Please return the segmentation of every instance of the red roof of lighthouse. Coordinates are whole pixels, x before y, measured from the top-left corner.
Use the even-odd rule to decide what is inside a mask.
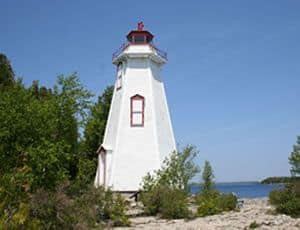
[[[155,49],[156,55],[157,55],[165,60],[164,62],[166,62],[167,58],[167,53],[157,48],[152,42],[152,40],[154,36],[148,31],[143,29],[144,27],[143,22],[139,22],[138,25],[137,30],[133,30],[128,33],[127,37],[128,43],[124,43],[118,50],[114,52],[112,56],[113,62],[114,64],[118,64],[118,62],[114,62],[118,56],[119,58],[120,54],[122,54],[124,50],[125,50],[131,45],[142,45],[146,44],[150,46],[154,51]]]
[[[132,30],[132,31],[128,33],[127,37],[128,41],[132,44],[140,44],[151,43],[152,40],[154,36],[148,31],[143,29],[144,27],[144,26],[143,22],[139,22],[138,25],[137,30]]]

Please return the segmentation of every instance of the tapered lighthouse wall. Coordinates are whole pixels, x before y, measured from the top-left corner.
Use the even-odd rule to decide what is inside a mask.
[[[134,191],[138,189],[143,176],[147,173],[159,168],[160,167],[158,148],[156,140],[154,111],[151,84],[152,78],[150,68],[150,63],[148,59],[141,60],[139,59],[131,59],[127,61],[126,70],[123,81],[123,86],[122,106],[120,116],[120,124],[114,157],[113,176],[112,184],[114,189],[122,191]],[[130,98],[137,94],[143,96],[145,100],[144,121],[144,127],[132,127],[130,123]]]
[[[160,168],[163,160],[166,156],[176,149],[176,147],[163,84],[160,78],[160,70],[162,63],[157,55],[149,45],[139,45],[135,46],[129,46],[123,53],[124,57],[121,61],[123,66],[122,85],[119,89],[115,88],[107,124],[104,140],[102,145],[106,152],[106,167],[104,167],[100,156],[99,159],[97,173],[95,181],[96,187],[104,183],[102,178],[104,174],[102,168],[106,168],[106,174],[105,187],[110,187],[115,191],[135,191],[139,190],[142,179],[146,174]],[[144,98],[144,126],[131,126],[131,103],[130,98],[138,94]],[[134,56],[125,56],[128,54]]]
[[[118,131],[119,116],[120,110],[121,99],[121,95],[120,93],[116,93],[116,88],[114,92],[111,105],[108,119],[106,129],[104,138],[103,143],[108,143],[112,146],[115,146],[116,138],[116,136],[115,136]]]
[[[157,140],[159,148],[160,158],[161,163],[172,151],[176,150],[176,145],[175,141],[169,112],[165,92],[164,85],[160,77],[160,69],[157,65],[152,63],[151,68],[153,78],[152,85],[154,94],[153,95],[155,108],[154,112],[156,117],[157,117],[155,127],[157,127]]]

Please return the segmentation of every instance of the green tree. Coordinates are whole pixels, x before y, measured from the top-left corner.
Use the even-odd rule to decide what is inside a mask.
[[[82,87],[76,75],[72,75],[66,78],[62,77],[59,78],[53,94],[49,94],[42,99],[33,93],[34,88],[26,89],[21,81],[16,82],[9,90],[1,90],[0,93],[0,198],[0,223],[6,223],[11,226],[15,226],[22,225],[28,215],[29,211],[28,201],[31,193],[34,193],[37,189],[42,188],[46,190],[53,190],[57,184],[75,174],[72,170],[72,166],[75,167],[77,162],[74,160],[77,153],[78,135],[80,125],[83,120],[89,104],[90,93]]]
[[[300,217],[300,183],[296,176],[289,179],[289,183],[286,183],[283,189],[276,189],[270,192],[269,199],[270,203],[274,205],[278,213],[283,213],[295,217]],[[289,158],[289,162],[291,165],[291,173],[293,177],[300,173],[300,135],[297,138],[297,144],[293,146],[293,150]]]
[[[0,226],[10,229],[23,229],[55,228],[59,227],[72,228],[82,216],[82,205],[77,202],[83,192],[72,193],[70,186],[58,191],[59,185],[69,179],[78,178],[85,184],[89,183],[85,179],[92,176],[95,170],[91,171],[91,160],[80,157],[79,146],[82,130],[88,118],[88,110],[91,105],[91,93],[83,87],[76,74],[66,77],[62,75],[58,77],[57,84],[51,89],[39,85],[38,81],[34,81],[31,87],[26,88],[20,80],[14,81],[14,73],[5,55],[0,54],[0,193]],[[108,199],[107,207],[112,209],[107,211],[107,221],[113,220],[114,224],[128,224],[124,203],[120,198],[116,199],[108,194]],[[112,90],[105,93],[99,100],[101,112],[93,114],[95,117],[99,115],[104,123],[102,130],[103,135],[111,98]],[[91,202],[84,207],[92,219],[97,220],[95,210],[101,205],[91,198]],[[94,221],[91,226],[96,226]],[[70,184],[76,184],[72,180]],[[2,90],[4,88],[9,90]]]
[[[180,152],[173,152],[170,157],[165,159],[163,163],[162,168],[157,171],[156,172],[158,179],[158,183],[173,187],[174,188],[182,189],[188,192],[188,184],[189,180],[193,177],[199,172],[199,168],[194,162],[194,158],[198,155],[199,151],[194,147],[196,146],[188,145]]]
[[[300,174],[300,136],[298,136],[297,139],[297,144],[293,146],[293,150],[289,158],[289,163],[290,163],[292,167],[291,170],[290,169],[292,175],[295,176],[298,174]]]
[[[102,143],[106,126],[107,121],[109,112],[114,89],[113,86],[108,86],[105,90],[102,95],[98,97],[98,101],[90,108],[90,113],[85,126],[84,135],[84,141],[83,145],[84,145],[83,151],[85,152],[85,157],[89,159],[95,159],[95,153],[101,143]]]
[[[84,88],[80,82],[78,77],[76,73],[66,78],[62,74],[58,78],[58,84],[54,88],[54,95],[57,101],[57,105],[59,106],[59,110],[57,115],[58,121],[58,129],[57,138],[66,140],[71,147],[73,152],[78,152],[78,143],[79,133],[78,131],[80,127],[83,127],[87,117],[88,109],[91,104],[90,97],[91,99],[92,94]]]
[[[236,209],[237,203],[237,197],[233,194],[229,194],[221,193],[217,190],[215,188],[214,177],[213,170],[209,162],[210,161],[205,161],[205,163],[202,175],[203,184],[202,185],[202,190],[196,197],[196,203],[198,207],[197,211],[199,216],[203,216],[212,215],[219,213],[223,211],[228,211]]]
[[[204,167],[202,175],[203,184],[202,185],[202,193],[204,193],[208,194],[214,190],[214,180],[213,182],[214,177],[213,170],[209,162],[210,161],[205,161]]]
[[[278,213],[282,213],[295,217],[299,217],[300,215],[300,183],[298,182],[292,182],[294,183],[285,184],[285,187],[280,189],[276,189],[270,192],[269,195],[269,200],[271,204],[275,206],[276,210]]]
[[[29,215],[29,208],[28,201],[31,193],[39,187],[52,188],[57,183],[67,177],[66,169],[65,165],[68,161],[67,157],[69,148],[63,141],[56,143],[53,138],[53,134],[56,130],[55,103],[54,99],[43,103],[32,96],[31,92],[24,87],[21,82],[18,82],[8,90],[0,92],[0,190],[0,223],[3,222],[12,227],[17,228],[17,226],[22,225]]]
[[[113,93],[113,86],[108,86],[105,90],[102,95],[98,97],[98,101],[93,105],[90,108],[89,114],[87,118],[84,129],[84,135],[83,139],[81,143],[80,155],[78,157],[78,170],[76,178],[75,190],[80,193],[84,193],[94,176],[96,170],[97,164],[97,159],[96,152],[100,144],[102,143],[109,112],[111,102]]]
[[[14,82],[14,72],[12,67],[8,59],[5,54],[0,53],[0,86],[11,86]]]
[[[64,140],[66,144],[70,146],[69,166],[69,170],[71,178],[74,179],[78,171],[79,145],[79,138],[80,140],[79,130],[84,127],[88,113],[88,110],[91,104],[90,99],[92,95],[88,90],[86,90],[80,82],[78,77],[75,73],[66,78],[62,75],[58,76],[58,83],[54,87],[53,95],[56,100],[57,108],[57,113],[55,114],[57,121],[57,131],[55,134],[55,138],[57,141]]]
[[[42,100],[47,99],[52,96],[53,96],[52,91],[52,89],[50,88],[46,88],[45,86],[39,87],[39,82],[36,80],[35,79],[32,83],[32,85],[29,89],[31,90],[33,96],[37,98],[38,99]]]
[[[194,146],[188,146],[180,152],[174,151],[169,157],[165,159],[161,168],[152,174],[148,173],[143,179],[142,186],[141,200],[145,208],[145,212],[149,214],[155,214],[159,213],[166,218],[181,218],[188,217],[189,213],[188,208],[188,183],[191,178],[195,176],[199,169],[194,163],[194,159],[198,153],[198,152]]]

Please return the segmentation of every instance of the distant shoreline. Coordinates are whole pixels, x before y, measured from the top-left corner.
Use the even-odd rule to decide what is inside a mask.
[[[271,184],[262,184],[261,182],[257,181],[252,181],[244,182],[246,181],[242,182],[228,182],[216,183],[215,185],[215,189],[223,193],[232,193],[236,194],[239,198],[250,198],[267,197],[272,190],[283,187],[282,183],[275,184],[277,183]],[[196,194],[200,192],[202,187],[202,184],[198,183],[191,183],[189,187],[189,192],[192,194]]]
[[[281,183],[282,184],[296,182],[300,182],[300,177],[293,177],[284,176],[280,177],[269,177],[261,181],[260,183],[265,184],[277,184]]]
[[[261,183],[258,181],[236,181],[234,182],[216,182],[216,184],[244,184],[257,183]]]
[[[282,176],[278,177],[268,177],[260,181],[242,181],[224,182],[217,182],[214,184],[219,185],[236,184],[257,184],[284,184],[294,182],[300,182],[300,178],[299,176],[297,177]],[[202,184],[203,183],[199,183],[193,182],[194,183],[190,183],[189,186],[201,186]]]
[[[262,182],[258,181],[238,181],[240,182],[234,181],[236,182],[218,182],[214,183],[217,185],[234,184],[252,184],[256,183],[258,184]],[[200,186],[203,184],[201,183],[192,183],[188,185],[192,186]]]

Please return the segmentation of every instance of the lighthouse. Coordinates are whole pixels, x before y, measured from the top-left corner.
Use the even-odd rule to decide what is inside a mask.
[[[135,192],[139,190],[142,179],[146,174],[160,168],[164,159],[176,149],[176,145],[175,141],[163,82],[160,74],[163,65],[167,63],[167,54],[154,46],[153,41],[154,36],[149,31],[145,30],[142,22],[139,22],[136,30],[130,31],[127,36],[127,42],[120,47],[113,55],[112,62],[116,67],[115,86],[103,142],[99,147],[97,151],[98,163],[94,184],[96,187],[101,186],[120,192]]]

